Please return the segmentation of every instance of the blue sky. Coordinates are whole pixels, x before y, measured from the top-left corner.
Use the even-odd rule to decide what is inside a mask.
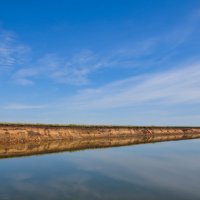
[[[0,121],[19,122],[102,124],[162,125],[200,125],[200,7],[200,0],[195,0],[110,0],[84,0],[67,0],[47,1],[31,0],[27,1],[1,0],[0,5]]]

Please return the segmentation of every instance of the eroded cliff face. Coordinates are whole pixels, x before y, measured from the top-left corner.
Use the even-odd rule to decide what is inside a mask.
[[[36,125],[0,125],[0,144],[9,144],[31,142],[50,141],[80,139],[90,139],[122,137],[145,136],[147,137],[152,136],[182,136],[190,138],[194,137],[200,137],[200,128],[196,128],[170,127],[124,127],[102,126],[73,126],[75,127],[67,126],[50,126],[40,125],[42,126]]]
[[[29,155],[48,153],[54,152],[67,151],[72,151],[85,149],[92,148],[100,148],[118,146],[146,143],[176,140],[189,139],[200,138],[200,128],[162,127],[128,127],[98,126],[79,126],[75,127],[65,126],[51,126],[17,125],[0,125],[0,158]]]

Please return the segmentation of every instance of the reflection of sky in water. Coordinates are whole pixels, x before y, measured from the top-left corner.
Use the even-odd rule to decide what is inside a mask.
[[[94,150],[88,150],[70,153],[69,152],[40,156],[36,156],[20,158],[4,159],[0,160],[0,199],[17,199],[15,200],[32,199],[102,199],[195,199],[200,199],[200,140],[190,140],[186,141],[169,142],[123,147]]]

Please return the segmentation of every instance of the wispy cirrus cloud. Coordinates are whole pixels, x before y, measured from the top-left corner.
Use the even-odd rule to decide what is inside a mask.
[[[30,47],[19,42],[14,34],[7,31],[0,30],[0,63],[1,71],[12,68],[15,69],[11,76],[13,81],[21,85],[29,85],[36,84],[40,80],[45,80],[57,83],[71,85],[85,85],[91,82],[90,76],[99,70],[107,68],[118,68],[122,69],[131,68],[143,69],[152,67],[155,68],[173,59],[171,58],[178,53],[177,49],[184,43],[186,42],[195,29],[199,20],[199,15],[196,14],[189,18],[187,22],[183,26],[177,27],[167,33],[166,33],[139,41],[131,43],[123,47],[119,47],[110,52],[97,53],[90,50],[81,50],[73,55],[62,56],[55,53],[47,53],[34,60],[24,63],[27,57],[27,52],[30,52]]]
[[[0,107],[1,109],[12,110],[26,110],[39,109],[43,109],[48,107],[47,105],[43,105],[27,104],[7,104],[9,105],[5,105]]]
[[[46,78],[54,82],[65,84],[71,84],[75,85],[84,84],[90,81],[89,80],[87,76],[90,73],[103,65],[102,61],[99,61],[99,59],[92,51],[88,50],[84,50],[74,55],[70,58],[64,58],[59,56],[55,54],[47,54],[43,57],[39,58],[36,62],[30,65],[30,67],[25,67],[20,69],[13,75],[13,79],[20,84],[24,85],[31,84],[38,79],[42,78]]]
[[[174,69],[158,73],[154,73],[143,75],[136,77],[130,77],[119,81],[115,81],[105,86],[93,89],[86,89],[81,91],[76,95],[66,101],[66,104],[61,104],[67,108],[80,109],[104,109],[113,108],[128,107],[138,105],[142,105],[151,104],[158,105],[181,104],[192,104],[200,102],[200,63],[191,63],[179,69]]]
[[[167,33],[166,33],[139,41],[131,43],[122,47],[117,48],[110,52],[97,53],[90,50],[81,50],[73,55],[62,56],[55,53],[47,53],[34,60],[24,63],[27,53],[31,48],[27,47],[27,45],[21,44],[12,33],[4,31],[0,31],[0,63],[1,71],[12,68],[16,69],[11,75],[13,81],[21,85],[28,85],[37,84],[38,81],[42,80],[69,85],[86,85],[91,82],[92,74],[98,71],[107,68],[111,68],[112,71],[116,68],[120,68],[121,70],[130,68],[134,69],[146,69],[150,68],[155,69],[166,65],[167,62],[172,62],[179,53],[178,49],[189,39],[196,27],[199,21],[199,15],[196,14],[189,17],[187,22],[183,26],[177,27]]]
[[[14,68],[18,65],[22,65],[27,58],[27,54],[30,52],[30,48],[27,46],[19,42],[18,41],[14,33],[0,29],[0,72],[8,71]]]
[[[75,95],[68,98],[63,101],[59,100],[55,102],[45,105],[29,104],[31,105],[17,104],[11,104],[4,106],[4,109],[15,110],[19,110],[42,109],[46,108],[51,109],[60,113],[68,111],[68,113],[74,113],[75,110],[81,113],[94,111],[97,110],[104,110],[126,108],[139,107],[141,112],[148,113],[144,107],[150,105],[155,112],[161,112],[165,106],[170,106],[176,105],[184,107],[188,105],[199,105],[200,99],[200,62],[193,63],[192,61],[178,66],[174,69],[170,69],[160,72],[147,73],[139,76],[132,76],[121,80],[115,81],[100,87],[93,88],[89,88],[81,90]],[[188,116],[191,120],[196,114],[193,116]],[[166,112],[168,113],[172,111],[171,110]]]

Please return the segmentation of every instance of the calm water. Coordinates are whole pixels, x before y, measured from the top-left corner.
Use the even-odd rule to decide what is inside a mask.
[[[120,199],[151,199],[160,199],[164,200],[173,199],[194,199],[200,199],[200,139],[183,141],[169,142],[122,147],[61,153],[27,157],[4,159],[0,159],[0,199],[24,200],[53,199],[65,200],[68,199],[72,200],[85,199],[111,199],[115,200]]]

